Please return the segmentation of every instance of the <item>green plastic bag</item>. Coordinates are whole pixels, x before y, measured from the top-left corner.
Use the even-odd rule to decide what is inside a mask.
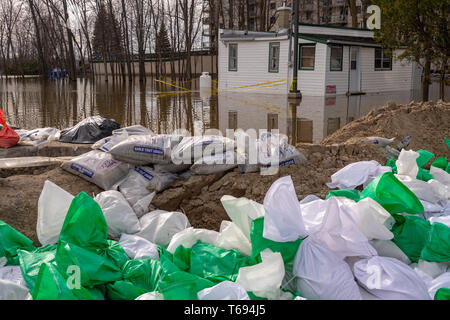
[[[434,299],[435,300],[450,300],[450,288],[447,288],[443,287],[445,288],[440,288],[436,293]]]
[[[45,246],[32,251],[19,250],[18,254],[19,256],[20,266],[24,280],[31,291],[35,287],[37,279],[39,274],[40,266],[44,263],[51,263],[55,260],[56,248],[56,244],[51,246]]]
[[[444,138],[444,140],[450,150],[450,139],[446,138]]]
[[[165,272],[160,262],[156,260],[148,259],[134,259],[136,260],[131,260],[126,263],[123,269],[123,279],[131,283],[135,286],[147,292],[157,291],[160,280],[164,276]]]
[[[108,284],[106,287],[106,297],[110,300],[134,300],[138,297],[148,292],[136,286],[132,283],[128,281],[117,281],[112,284]]]
[[[123,267],[130,259],[123,248],[121,246],[118,242],[111,240],[107,240],[108,244],[108,248],[102,249],[97,250],[97,254],[113,262],[120,269],[124,268]]]
[[[416,152],[419,153],[419,156],[416,161],[419,168],[424,168],[427,163],[434,157],[434,154],[426,150],[420,150]]]
[[[433,179],[433,176],[431,175],[429,170],[421,168],[420,167],[416,178],[419,180],[421,180],[427,182],[432,179]]]
[[[392,214],[400,213],[419,214],[424,212],[424,208],[417,196],[395,177],[393,173],[387,172],[374,179],[361,193],[360,200],[370,197],[377,202]]]
[[[192,248],[185,248],[184,246],[180,245],[176,248],[176,249],[173,255],[173,262],[180,270],[184,271],[188,271],[190,267],[190,259]]]
[[[159,292],[163,295],[165,300],[199,300],[197,295],[198,291],[208,288],[212,287],[217,284],[215,283],[197,276],[193,274],[181,271],[177,271],[166,275],[159,283]]]
[[[441,158],[437,158],[432,164],[432,166],[439,168],[443,170],[446,170],[448,164],[447,162],[447,158],[445,157],[439,157]]]
[[[391,157],[387,163],[386,162],[386,166],[388,166],[392,168],[392,172],[395,174],[399,173],[398,172],[398,170],[396,165],[396,161],[395,159]]]
[[[446,167],[445,171],[450,174],[450,162],[447,166],[447,169]]]
[[[275,252],[279,252],[282,256],[284,263],[288,263],[294,260],[295,256],[302,241],[301,238],[294,242],[287,242],[283,243],[270,240],[263,237],[264,223],[264,217],[262,217],[257,219],[253,220],[251,228],[251,239],[252,249],[251,258],[256,260],[259,264],[261,261],[260,252],[268,248]]]
[[[359,191],[357,190],[352,190],[342,189],[340,190],[333,190],[329,191],[328,196],[327,194],[326,200],[327,200],[332,197],[345,197],[355,201],[359,201],[360,199]]]
[[[79,195],[74,198],[69,209],[62,228],[59,239],[66,242],[85,249],[99,249],[108,247],[107,236],[107,224],[101,209],[97,202],[82,191]]]
[[[4,222],[0,220],[0,257],[6,257],[7,261],[7,265],[19,265],[18,250],[24,250],[31,251],[37,248],[33,247],[33,242],[28,238]]]
[[[81,280],[81,285],[84,286],[89,287],[109,282],[114,282],[121,279],[122,277],[121,269],[114,263],[114,261],[98,254],[94,251],[87,250],[74,244],[59,240],[57,245],[57,249],[55,257],[56,265],[60,272],[67,272],[68,268],[72,266],[77,266],[80,268]]]
[[[190,265],[189,272],[200,277],[216,283],[224,281],[235,281],[237,277],[240,268],[255,264],[257,262],[248,257],[244,256],[239,252],[235,250],[225,250],[206,243],[199,242],[191,248]]]
[[[418,216],[403,216],[395,214],[393,215],[396,222],[391,231],[394,235],[393,241],[408,257],[412,262],[416,262],[420,259],[421,253],[428,239],[431,228],[430,222]]]
[[[423,249],[421,253],[421,259],[432,262],[446,262],[450,261],[450,227],[444,224],[440,223],[433,223],[427,240]]]
[[[88,290],[83,287],[78,288],[74,287],[74,288],[69,287],[67,278],[62,275],[53,263],[43,263],[40,267],[38,276],[35,288],[29,292],[31,293],[33,300],[94,300],[103,298],[102,294],[96,289],[92,289]]]

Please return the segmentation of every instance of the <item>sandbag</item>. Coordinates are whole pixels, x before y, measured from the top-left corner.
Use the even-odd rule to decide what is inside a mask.
[[[432,203],[436,203],[440,200],[433,190],[430,186],[430,184],[424,181],[413,178],[409,176],[395,175],[396,178],[417,196],[418,199],[426,201]]]
[[[420,254],[420,258],[427,261],[434,262],[446,262],[450,261],[450,227],[441,223],[433,223],[430,230],[423,248]]]
[[[446,272],[448,267],[447,263],[430,262],[423,260],[419,260],[417,264],[417,268],[428,275],[432,278],[436,278]]]
[[[3,110],[0,109],[0,125],[1,123],[2,127],[0,130],[0,148],[9,148],[15,146],[18,142],[20,138],[20,137],[11,127],[7,125],[5,116]]]
[[[120,247],[121,245],[130,259],[148,259],[159,260],[159,254],[157,246],[151,242],[139,236],[126,234],[122,234],[119,241]]]
[[[284,265],[282,257],[280,253],[274,253],[269,249],[267,249],[261,253],[262,262],[253,266],[243,267],[239,269],[239,272],[235,282],[244,288],[247,292],[251,292],[259,297],[270,299],[278,299],[280,296],[280,289],[285,273]]]
[[[28,288],[22,286],[14,282],[2,279],[0,279],[0,300],[31,300]]]
[[[167,251],[173,254],[177,248],[181,245],[185,248],[191,248],[199,241],[213,245],[216,245],[217,239],[219,233],[215,231],[203,229],[196,229],[189,227],[173,235],[167,248]]]
[[[22,145],[37,145],[46,141],[52,141],[59,140],[60,134],[60,130],[53,128],[48,127],[46,128],[39,128],[32,130],[30,130],[21,135],[20,136],[19,144]]]
[[[355,264],[353,270],[358,283],[370,293],[384,300],[429,300],[428,290],[425,283],[416,273],[416,272],[407,265],[396,259],[392,258],[375,256],[368,259],[362,259]]]
[[[18,251],[22,249],[25,250],[34,250],[33,241],[29,239],[25,236],[4,222],[0,220],[0,257],[5,257],[7,260],[7,265],[19,265]]]
[[[14,283],[23,287],[27,287],[26,283],[23,276],[22,277],[22,272],[20,266],[9,266],[7,267],[0,267],[0,280],[5,280],[10,281]]]
[[[434,298],[438,290],[442,288],[450,288],[450,271],[445,273],[444,273],[439,276],[431,281],[429,284],[428,288],[428,292],[431,298]]]
[[[329,206],[328,202],[319,198],[312,198],[312,201],[304,201],[309,199],[305,199],[299,203],[304,224],[306,230],[308,234],[312,234],[316,232],[320,229],[328,207]]]
[[[177,233],[191,226],[187,217],[183,213],[175,212],[169,212],[161,210],[155,210],[145,215],[139,220],[141,225],[141,231],[136,235],[144,238],[153,243],[163,246],[165,246],[169,244],[172,237]]]
[[[229,151],[222,154],[217,154],[210,156],[203,157],[194,162],[190,169],[194,174],[203,175],[208,175],[227,171],[232,170],[238,166],[239,159],[237,153],[233,151]]]
[[[39,241],[43,246],[56,243],[57,241],[67,213],[74,198],[74,196],[69,193],[50,181],[46,180],[44,186],[38,201],[38,211],[37,226],[36,230]]]
[[[153,167],[156,172],[163,172],[176,173],[180,173],[185,171],[191,168],[191,164],[183,164],[177,165],[172,163],[170,164],[155,164]]]
[[[390,240],[379,240],[375,239],[368,242],[375,248],[379,256],[386,257],[395,258],[404,263],[408,265],[411,264],[411,260],[408,257],[395,243]]]
[[[157,292],[150,292],[142,295],[135,299],[136,300],[164,300],[164,299],[163,295]]]
[[[302,218],[302,216],[298,200],[295,190],[293,182],[290,176],[281,178],[274,182],[268,191],[264,199],[265,216],[264,231],[263,236],[267,239],[279,242],[284,242],[295,241],[299,238],[305,238],[307,234]]]
[[[387,139],[388,138],[378,137],[368,137],[366,141],[366,144],[369,144],[374,145],[378,147],[384,148],[390,145],[394,142],[395,138]]]
[[[331,176],[332,182],[325,184],[331,189],[337,188],[340,189],[347,189],[352,190],[361,185],[365,188],[375,178],[380,175],[387,172],[391,172],[393,170],[389,167],[381,166],[377,161],[371,160],[373,161],[364,161],[353,163],[348,165]]]
[[[297,276],[297,290],[303,297],[313,300],[361,300],[362,298],[349,265],[337,256],[331,251],[326,248],[321,246],[308,237],[301,244],[294,260],[294,275]]]
[[[201,158],[223,153],[234,150],[235,146],[235,142],[228,138],[222,136],[210,135],[206,135],[202,136],[184,137],[182,141],[172,150],[172,162],[177,165],[184,164],[192,164],[196,161]]]
[[[240,285],[231,281],[224,281],[212,287],[204,289],[198,292],[198,299],[201,300],[250,300],[250,299],[245,289]]]
[[[152,131],[140,125],[131,126],[119,129],[113,131],[111,136],[107,137],[96,142],[92,147],[93,150],[99,149],[105,152],[109,152],[114,146],[121,142],[125,140],[130,136],[137,135],[154,135]]]
[[[417,178],[418,173],[419,171],[419,167],[417,163],[417,159],[421,156],[418,153],[412,150],[406,151],[408,150],[403,149],[400,154],[398,159],[396,162],[397,170],[397,174],[402,175],[408,176],[412,178]]]
[[[250,256],[252,251],[252,246],[249,240],[245,236],[241,230],[235,223],[227,221],[222,221],[220,228],[220,232],[217,237],[215,245],[220,248],[228,250],[235,250],[246,256]]]
[[[132,208],[124,197],[120,192],[111,190],[103,192],[97,195],[94,200],[99,204],[101,208],[108,226],[108,235],[113,238],[118,238],[123,234],[134,234],[140,231],[140,224],[138,219]]]
[[[430,170],[430,173],[433,177],[436,180],[447,186],[450,186],[450,173],[449,173],[444,170],[434,166],[432,166]]]
[[[131,136],[111,148],[110,152],[115,159],[121,161],[137,165],[162,164],[167,164],[171,163],[171,151],[181,140],[183,136],[173,135],[134,135],[136,136]]]
[[[43,263],[50,263],[54,262],[55,258],[56,250],[56,245],[48,245],[37,249],[28,251],[24,250],[19,250],[18,254],[19,258],[21,271],[24,279],[28,287],[33,290],[36,284],[40,268]]]
[[[102,116],[98,115],[98,116],[89,117],[83,120],[77,124],[73,127],[62,131],[60,136],[59,141],[67,143],[88,144],[92,144],[106,137],[111,136],[113,131],[120,128],[120,124],[114,120],[106,118]]]
[[[106,191],[112,189],[116,183],[125,177],[129,170],[129,165],[118,161],[114,160],[111,155],[94,149],[93,151],[89,152],[64,163],[62,166],[63,169],[88,181],[95,184]]]

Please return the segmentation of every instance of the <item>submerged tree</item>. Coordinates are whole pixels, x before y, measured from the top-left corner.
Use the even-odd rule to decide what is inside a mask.
[[[160,30],[156,38],[155,47],[155,52],[159,55],[165,56],[171,52],[171,45],[168,33],[164,21],[161,25],[161,26]]]

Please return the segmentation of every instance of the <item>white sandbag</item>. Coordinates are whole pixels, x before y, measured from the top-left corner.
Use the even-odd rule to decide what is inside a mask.
[[[6,265],[7,263],[7,258],[5,257],[0,257],[0,268]]]
[[[420,154],[412,150],[408,151],[404,149],[403,149],[400,154],[398,159],[396,162],[397,170],[397,174],[400,175],[405,175],[415,179],[416,178],[419,171],[418,165],[417,164],[417,160],[420,156]]]
[[[424,200],[431,203],[437,203],[439,199],[438,198],[432,188],[427,182],[405,175],[400,175],[396,174],[395,177],[413,192],[419,199]]]
[[[308,299],[315,300],[361,300],[362,298],[349,265],[332,252],[326,248],[321,246],[308,237],[300,245],[294,261],[294,273],[297,277],[297,291]]]
[[[0,279],[0,300],[30,300],[29,289],[25,287],[19,285],[14,282],[6,280]]]
[[[161,294],[155,291],[156,292],[152,292],[146,293],[142,295],[135,299],[136,300],[164,300],[164,296]]]
[[[238,156],[236,152],[232,151],[227,152],[222,154],[217,154],[210,156],[206,156],[199,159],[192,165],[190,169],[194,174],[203,175],[207,175],[214,174],[227,171],[232,170],[238,166]]]
[[[21,136],[19,141],[18,144],[23,145],[36,145],[43,142],[48,141],[54,141],[59,139],[61,130],[55,128],[51,128],[47,127],[48,128],[41,128],[35,129],[28,131],[22,135]]]
[[[419,259],[417,266],[418,270],[419,269],[434,279],[441,275],[447,271],[448,265],[445,263],[431,262]]]
[[[431,224],[436,223],[440,223],[448,226],[449,228],[450,226],[450,215],[444,215],[446,216],[432,217],[428,219]]]
[[[137,165],[160,164],[167,164],[171,163],[171,149],[181,141],[182,136],[174,135],[137,135],[129,137],[125,140],[114,146],[110,151],[114,158],[118,160]]]
[[[435,296],[437,291],[442,288],[450,288],[450,272],[447,272],[442,274],[433,280],[429,283],[428,292],[430,296],[431,299],[434,299]]]
[[[440,213],[444,211],[444,207],[438,202],[439,203],[433,203],[423,200],[421,200],[419,199],[422,204],[424,208],[424,212],[427,213]]]
[[[250,300],[249,296],[244,288],[238,284],[230,281],[224,281],[210,288],[203,289],[197,293],[199,300]]]
[[[370,293],[384,300],[429,300],[428,290],[425,283],[412,268],[397,259],[385,257],[376,256],[371,258],[361,260],[354,265],[354,274],[359,284]]]
[[[450,185],[445,185],[442,183],[434,179],[432,179],[427,182],[430,187],[431,185],[431,188],[436,196],[440,201],[450,200]]]
[[[220,229],[220,233],[217,238],[215,245],[220,248],[227,250],[237,250],[242,254],[246,256],[251,256],[252,247],[250,241],[245,236],[239,227],[235,223],[227,221],[222,221]]]
[[[378,137],[368,137],[366,141],[366,144],[370,144],[374,145],[378,147],[384,148],[390,145],[394,142],[395,138],[387,139],[388,138]]]
[[[236,282],[236,283],[240,285],[248,292],[253,292],[256,296],[276,300],[280,298],[280,287],[285,274],[283,259],[279,252],[272,252],[269,248],[261,252],[261,256],[262,262],[252,266],[240,268]]]
[[[155,135],[152,131],[147,128],[140,125],[132,125],[134,126],[130,126],[114,130],[112,133],[114,134],[112,135],[120,135],[125,133],[129,136],[138,135]]]
[[[191,164],[182,164],[178,165],[170,163],[171,164],[156,164],[153,166],[155,171],[158,172],[181,173],[191,168]]]
[[[393,242],[390,240],[376,240],[376,239],[369,242],[377,252],[379,256],[386,257],[395,258],[404,263],[408,265],[412,263],[411,262],[407,255]]]
[[[312,201],[305,201],[308,199],[304,199],[303,204],[301,201],[299,204],[301,211],[303,221],[306,230],[308,234],[312,234],[320,230],[322,223],[329,205],[328,205],[326,200],[323,200],[319,198],[315,199],[315,200],[311,197]]]
[[[108,226],[108,234],[110,237],[117,238],[124,234],[134,234],[140,231],[140,224],[137,216],[127,201],[121,193],[117,191],[106,191],[97,195],[94,200],[98,203],[101,208]]]
[[[116,183],[125,177],[129,170],[129,165],[113,159],[111,155],[98,150],[93,150],[93,151],[86,153],[67,162],[62,165],[63,169],[88,181],[95,184],[106,191],[111,190]]]
[[[366,236],[360,231],[357,223],[354,217],[357,214],[348,206],[339,202],[337,198],[332,197],[326,201],[327,206],[324,218],[319,230],[311,235],[316,243],[328,249],[342,259],[349,256],[354,256],[369,257],[377,254],[376,250],[369,244]]]
[[[235,223],[240,229],[248,240],[250,240],[250,232],[253,219],[254,220],[264,216],[265,214],[265,210],[263,205],[252,200],[245,198],[236,198],[232,196],[225,195],[221,198],[221,202],[227,214],[233,223]]]
[[[215,231],[204,229],[195,229],[191,227],[183,230],[177,233],[172,237],[168,246],[167,251],[173,254],[178,247],[182,245],[186,248],[192,248],[199,240],[203,243],[207,243],[215,246],[216,241],[219,233]]]
[[[395,223],[395,220],[390,213],[374,200],[370,198],[366,198],[352,205],[351,207],[356,214],[355,218],[360,231],[370,240],[374,239],[387,240],[391,240],[394,236],[392,232],[390,231]]]
[[[172,150],[172,162],[175,164],[192,164],[200,158],[223,153],[234,150],[235,146],[235,141],[222,136],[212,135],[205,135],[203,136],[194,136],[184,137],[182,141]]]
[[[313,201],[320,200],[322,199],[315,195],[309,195],[304,198],[304,199],[299,202],[300,205],[306,204]]]
[[[130,259],[148,259],[159,260],[159,254],[157,246],[151,242],[139,236],[126,234],[122,234],[119,241],[120,246],[122,247]]]
[[[111,136],[107,137],[96,142],[92,147],[93,150],[99,149],[105,152],[109,152],[113,147],[121,142],[126,140],[129,136],[138,135],[154,135],[152,131],[140,125],[137,125],[118,129],[113,131]]]
[[[5,267],[0,267],[0,279],[10,281],[19,285],[26,288],[28,287],[22,275],[22,272],[20,266],[9,266]]]
[[[432,175],[434,179],[445,185],[450,187],[450,174],[448,173],[444,170],[440,168],[433,166],[431,166],[430,170],[430,174]]]
[[[331,176],[332,182],[325,184],[331,189],[348,189],[352,190],[361,185],[365,187],[373,181],[378,176],[387,172],[392,172],[392,169],[390,167],[382,166],[376,161],[372,160],[373,161],[364,161],[353,163],[348,165]]]
[[[67,213],[74,198],[75,197],[50,181],[46,180],[44,186],[38,201],[38,214],[36,230],[38,239],[42,246],[56,244]]]
[[[299,238],[305,238],[307,234],[303,221],[298,199],[295,190],[293,182],[290,176],[281,178],[274,182],[266,194],[264,201],[265,215],[263,237],[267,239],[279,242],[286,242],[295,241]]]
[[[358,285],[359,290],[362,298],[362,300],[371,300],[369,301],[377,300],[381,300],[381,299],[377,297],[370,293],[362,287]]]
[[[156,210],[147,214],[140,218],[141,230],[137,235],[146,239],[153,243],[163,246],[168,245],[173,236],[179,232],[191,226],[185,214],[177,212],[169,212],[161,210]]]
[[[148,209],[153,199],[156,194],[156,192],[153,192],[137,201],[132,207],[138,218],[142,217],[145,214],[149,211]]]

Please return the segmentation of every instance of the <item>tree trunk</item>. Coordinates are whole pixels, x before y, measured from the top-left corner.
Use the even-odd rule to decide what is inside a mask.
[[[352,27],[354,28],[358,28],[357,17],[356,0],[349,0],[350,9],[352,20]]]
[[[431,63],[429,59],[427,57],[425,63],[424,68],[424,72],[422,82],[422,101],[424,101],[424,102],[429,100],[429,95],[430,77],[430,73]]]
[[[38,25],[34,7],[34,4],[32,0],[28,0],[30,10],[35,28],[36,36],[36,41],[39,57],[41,64],[41,73],[43,77],[47,77],[47,69],[46,60],[44,56],[41,39],[39,26]]]
[[[73,44],[72,35],[73,37],[72,32],[68,24],[68,18],[67,4],[67,0],[62,0],[63,4],[65,21],[68,40],[69,55],[70,63],[70,71],[69,76],[70,80],[75,81],[76,81],[76,68],[74,51]]]
[[[440,90],[439,88],[440,95],[439,95],[441,100],[445,101],[445,66],[444,66],[441,71],[440,76]]]

